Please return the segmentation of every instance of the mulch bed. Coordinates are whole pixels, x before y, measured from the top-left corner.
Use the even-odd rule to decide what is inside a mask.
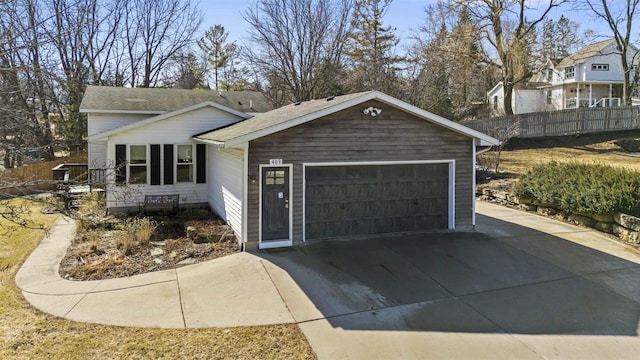
[[[150,217],[157,227],[148,243],[136,243],[126,251],[122,248],[122,240],[132,229],[127,229],[125,218],[106,217],[84,222],[84,226],[78,232],[61,263],[59,273],[63,278],[71,280],[95,280],[125,277],[150,272],[175,268],[217,258],[239,252],[240,248],[232,230],[210,211],[199,209],[179,213],[174,215],[157,215]],[[186,235],[189,227],[190,236]]]

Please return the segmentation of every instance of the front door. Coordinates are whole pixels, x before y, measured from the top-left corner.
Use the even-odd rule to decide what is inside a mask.
[[[266,167],[262,169],[262,217],[261,221],[262,231],[262,240],[282,240],[289,239],[289,208],[290,204],[289,197],[289,167]]]

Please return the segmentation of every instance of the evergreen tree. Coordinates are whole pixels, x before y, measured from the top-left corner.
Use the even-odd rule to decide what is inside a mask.
[[[206,53],[208,63],[212,66],[214,78],[213,86],[215,90],[219,90],[220,82],[219,78],[222,72],[228,73],[233,70],[228,69],[229,65],[234,66],[232,55],[237,54],[237,47],[235,42],[227,43],[227,39],[229,34],[222,25],[215,25],[206,31],[204,37],[200,39],[197,43],[201,50]],[[228,85],[228,79],[225,79]]]
[[[345,51],[350,63],[348,82],[353,91],[378,90],[391,94],[397,95],[398,89],[399,66],[402,59],[394,54],[394,50],[399,41],[394,32],[396,30],[388,26],[384,26],[382,20],[392,0],[355,0],[351,23],[352,31],[349,33]]]

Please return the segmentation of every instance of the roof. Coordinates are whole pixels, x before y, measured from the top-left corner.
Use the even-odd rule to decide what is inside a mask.
[[[534,82],[524,81],[526,82],[522,82],[515,84],[515,88],[519,90],[536,90],[542,87],[548,86],[551,84],[548,82]]]
[[[598,55],[607,55],[603,51],[610,45],[615,43],[615,39],[610,39],[601,41],[587,46],[568,56],[563,59],[558,65],[558,67],[562,67],[569,66],[574,64],[579,63],[583,60]]]
[[[253,117],[230,126],[194,136],[196,140],[212,143],[225,147],[234,147],[255,139],[305,123],[371,100],[376,100],[404,111],[418,117],[462,134],[478,139],[485,144],[495,145],[500,144],[498,140],[487,135],[436,115],[377,91],[370,91],[291,104]]]
[[[233,91],[193,90],[169,88],[136,88],[88,86],[80,106],[80,111],[87,113],[128,113],[151,114],[161,114],[185,108],[207,102],[212,102],[234,110],[246,113],[259,113],[271,110],[272,106],[262,93],[253,91]]]
[[[154,116],[149,118],[103,132],[91,135],[87,138],[91,141],[100,140],[112,135],[131,130],[144,126],[182,114],[203,108],[210,107],[222,110],[239,117],[239,121],[250,118],[251,115],[226,107],[211,101],[207,101],[202,103],[193,105],[188,107]]]

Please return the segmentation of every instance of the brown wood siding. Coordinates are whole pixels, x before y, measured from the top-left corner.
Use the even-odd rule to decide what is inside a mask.
[[[293,239],[294,243],[302,241],[303,209],[303,181],[302,164],[312,162],[408,161],[413,160],[456,160],[455,204],[456,229],[469,229],[472,225],[472,179],[474,166],[472,160],[472,139],[376,101],[371,101],[337,113],[249,142],[249,156],[248,177],[260,178],[259,164],[269,164],[269,159],[282,159],[284,164],[293,164]],[[259,238],[259,183],[248,184],[248,242],[256,246]],[[382,114],[376,117],[363,114],[362,110],[369,106],[382,108]]]

